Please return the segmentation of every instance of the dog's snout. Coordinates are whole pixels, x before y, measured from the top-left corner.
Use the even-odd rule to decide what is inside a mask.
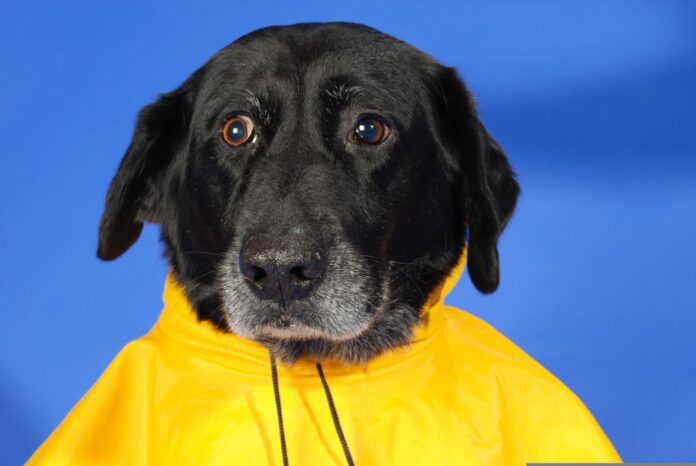
[[[307,296],[323,276],[326,268],[325,255],[316,242],[305,236],[297,236],[275,239],[264,236],[253,236],[243,243],[240,253],[240,271],[252,288],[260,298],[273,300],[284,306],[288,301],[301,299]]]

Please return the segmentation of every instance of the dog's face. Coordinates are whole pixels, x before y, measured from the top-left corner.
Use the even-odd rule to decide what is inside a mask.
[[[269,28],[247,35],[219,52],[180,87],[142,110],[129,148],[112,183],[100,227],[98,256],[106,261],[120,256],[138,238],[143,222],[158,222],[172,269],[200,318],[213,322],[219,328],[260,342],[288,363],[302,357],[360,362],[408,341],[428,294],[442,281],[460,257],[469,228],[469,273],[477,289],[492,293],[499,283],[497,240],[513,210],[519,190],[505,156],[480,123],[470,97],[452,69],[441,66],[426,55],[401,42],[372,29],[357,25],[327,24]]]

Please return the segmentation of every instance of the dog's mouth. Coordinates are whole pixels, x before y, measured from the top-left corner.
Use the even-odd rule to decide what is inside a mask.
[[[289,315],[281,315],[271,319],[264,319],[264,322],[257,325],[249,332],[251,338],[259,341],[276,340],[304,341],[315,340],[325,340],[338,342],[351,340],[363,335],[369,328],[372,322],[368,321],[361,325],[353,327],[349,329],[344,328],[338,329],[331,328],[326,326],[327,322],[319,322],[316,324],[306,322],[302,319]]]
[[[257,328],[254,332],[256,339],[263,340],[269,339],[288,340],[311,340],[315,339],[326,338],[327,334],[319,329],[307,325],[292,319],[286,319],[284,318],[275,320]]]

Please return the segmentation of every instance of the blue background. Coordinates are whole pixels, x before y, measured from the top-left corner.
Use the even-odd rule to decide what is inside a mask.
[[[122,346],[147,331],[160,312],[160,295],[166,269],[154,226],[147,227],[136,246],[115,263],[101,263],[95,258],[97,226],[107,186],[129,141],[137,110],[162,92],[173,89],[213,53],[242,34],[262,26],[307,21],[346,20],[367,23],[423,49],[445,63],[457,66],[478,98],[483,121],[506,150],[518,173],[523,191],[515,217],[501,241],[503,284],[495,295],[483,298],[464,279],[448,301],[486,319],[557,375],[584,400],[626,461],[696,461],[696,245],[696,3],[671,1],[546,1],[528,2],[336,2],[192,2],[31,2],[3,3],[0,33],[0,235],[2,308],[0,330],[0,455],[9,464],[24,461],[90,386]]]

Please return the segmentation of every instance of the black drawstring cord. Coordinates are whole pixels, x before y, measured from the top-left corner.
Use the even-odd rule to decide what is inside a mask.
[[[283,461],[283,466],[289,466],[288,459],[282,414],[280,394],[279,389],[277,369],[275,358],[271,355],[271,366],[273,385],[278,420],[280,436]]]
[[[344,435],[330,389],[326,380],[321,364],[317,362],[316,366],[326,395],[335,428],[342,446],[348,466],[354,466],[354,462]],[[274,393],[278,420],[283,461],[283,466],[288,466],[288,460],[286,442],[282,414],[282,409],[279,388],[277,369],[275,358],[271,355],[271,367]]]
[[[325,392],[331,413],[335,427],[345,454],[346,459],[349,466],[354,466],[354,462],[342,429],[340,423],[337,411],[334,404],[330,389],[326,380],[321,364],[317,362],[316,366]]]

